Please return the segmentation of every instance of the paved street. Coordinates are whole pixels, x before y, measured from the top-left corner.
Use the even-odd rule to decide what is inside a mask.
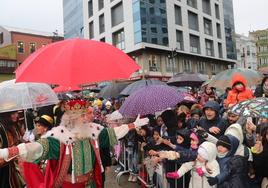
[[[107,179],[105,183],[105,187],[108,188],[120,188],[124,187],[129,188],[136,188],[140,187],[138,183],[132,183],[127,181],[128,177],[128,174],[122,175],[120,179],[120,182],[121,186],[118,185],[116,181],[116,175],[118,175],[114,172],[115,168],[113,165],[111,172],[108,174],[107,175]]]

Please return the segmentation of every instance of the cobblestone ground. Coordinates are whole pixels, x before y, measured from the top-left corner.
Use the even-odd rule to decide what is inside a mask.
[[[141,186],[137,183],[132,183],[127,181],[128,179],[128,174],[125,174],[121,176],[120,181],[120,187],[117,183],[116,180],[116,176],[117,174],[115,172],[115,166],[113,166],[110,173],[108,174],[106,174],[105,188],[123,188],[121,187],[130,188],[137,188]]]

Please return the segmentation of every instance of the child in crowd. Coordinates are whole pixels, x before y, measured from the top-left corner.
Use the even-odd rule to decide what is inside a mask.
[[[167,178],[177,179],[181,177],[186,173],[191,170],[192,171],[191,176],[192,174],[191,178],[189,188],[211,188],[216,186],[210,186],[208,182],[207,181],[207,177],[214,177],[218,175],[220,171],[218,162],[216,160],[217,151],[216,146],[215,144],[208,142],[204,142],[199,146],[198,151],[198,155],[196,160],[191,162],[183,163],[179,170],[175,172],[171,172],[167,173]]]

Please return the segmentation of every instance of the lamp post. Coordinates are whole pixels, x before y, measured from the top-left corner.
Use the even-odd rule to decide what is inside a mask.
[[[174,59],[178,54],[176,50],[177,50],[177,48],[173,49],[172,47],[171,52],[170,56],[169,54],[168,57],[170,60],[171,58],[172,66],[172,74],[174,77],[175,71],[175,63]]]

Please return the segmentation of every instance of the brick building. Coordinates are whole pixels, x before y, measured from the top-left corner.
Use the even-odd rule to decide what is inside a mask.
[[[15,69],[32,53],[38,49],[48,44],[59,40],[63,40],[63,37],[59,36],[57,32],[50,33],[24,29],[10,27],[4,26],[0,26],[0,81],[1,81],[13,78]]]

